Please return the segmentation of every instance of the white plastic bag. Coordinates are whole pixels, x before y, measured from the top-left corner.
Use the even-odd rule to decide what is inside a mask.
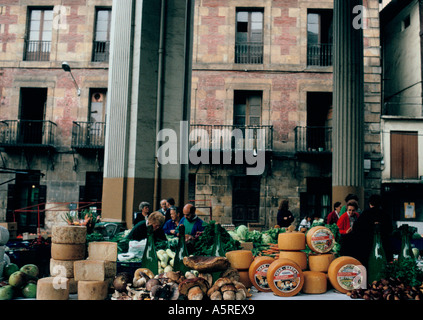
[[[137,241],[133,240],[129,242],[129,246],[128,253],[131,253],[135,255],[135,257],[137,257],[142,258],[143,254],[146,244],[146,239],[142,239],[144,240]]]

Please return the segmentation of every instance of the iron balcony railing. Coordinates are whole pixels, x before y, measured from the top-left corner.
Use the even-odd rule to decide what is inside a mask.
[[[95,62],[108,62],[109,60],[110,46],[110,41],[94,41],[93,44],[93,54],[92,61]]]
[[[24,61],[49,61],[50,59],[51,45],[51,41],[40,41],[26,40],[25,43]]]
[[[333,45],[331,44],[309,44],[307,47],[307,65],[310,66],[321,66],[323,67],[332,66],[333,60]]]
[[[43,120],[2,120],[0,123],[0,146],[5,147],[23,147],[27,146],[36,147],[55,147],[55,139],[57,126],[54,122]]]
[[[73,122],[72,133],[72,140],[71,144],[72,148],[79,149],[100,149],[104,148],[105,144],[105,122]]]
[[[240,64],[263,64],[263,42],[248,42],[244,43],[235,43],[235,63]]]
[[[332,128],[323,126],[309,126],[303,127],[297,126],[295,129],[295,149],[297,153],[319,153],[326,152],[324,153],[332,152]]]
[[[273,151],[273,126],[269,125],[248,126],[226,125],[215,125],[195,124],[190,126],[190,150],[203,149],[214,151],[254,151]]]

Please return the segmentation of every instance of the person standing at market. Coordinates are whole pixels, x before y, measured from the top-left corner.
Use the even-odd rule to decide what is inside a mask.
[[[150,203],[144,201],[140,203],[139,207],[139,211],[134,214],[134,218],[133,225],[135,225],[141,221],[147,219],[149,214],[150,214]]]
[[[167,239],[162,227],[164,223],[164,216],[160,212],[156,211],[149,215],[148,220],[144,219],[137,223],[126,237],[126,239],[139,241],[147,238],[147,227],[151,225],[153,228],[155,241],[162,240],[166,241]]]
[[[337,222],[337,226],[338,226],[341,237],[340,245],[341,245],[340,253],[344,256],[355,256],[356,246],[352,232],[354,225],[359,216],[358,212],[357,214],[358,205],[357,201],[353,200],[349,200],[346,206],[347,210],[345,214],[341,216]]]
[[[164,224],[163,229],[166,235],[175,235],[176,237],[177,232],[177,228],[180,222],[181,218],[179,210],[175,207],[171,207],[170,209],[170,213],[171,219],[166,221]]]
[[[166,199],[162,199],[160,202],[160,209],[158,210],[157,211],[161,213],[165,216],[166,215],[167,207],[167,201]]]
[[[175,202],[174,198],[168,198],[166,201],[166,208],[167,206],[165,217],[165,221],[167,221],[171,219],[170,214],[170,208],[175,206]]]
[[[311,222],[312,218],[310,216],[306,215],[300,223],[299,228],[298,226],[298,231],[305,232],[311,227]]]
[[[183,224],[185,227],[185,231],[186,239],[187,241],[195,239],[203,232],[205,228],[205,224],[203,220],[199,218],[196,214],[196,208],[193,204],[189,203],[184,206],[183,211],[183,216],[180,221],[180,224]]]
[[[346,205],[342,206],[341,210],[340,211],[339,216],[342,216],[347,210],[347,203],[351,200],[355,200],[357,203],[358,205],[359,200],[357,195],[353,194],[348,194],[345,199],[345,201]],[[361,210],[358,208],[357,208],[356,212],[360,213]]]
[[[383,211],[382,206],[381,197],[376,194],[369,196],[369,208],[365,209],[359,216],[354,226],[353,233],[355,241],[356,241],[358,250],[355,256],[365,267],[367,267],[369,255],[373,244],[373,238],[375,225],[376,223],[380,225],[381,239],[385,254],[388,262],[392,261],[393,256],[390,237],[393,231],[393,225],[391,217],[387,213]]]
[[[289,201],[285,199],[281,201],[278,211],[277,216],[277,225],[282,228],[286,228],[290,226],[295,219],[293,215],[289,210]]]
[[[336,224],[339,219],[340,215],[341,206],[341,202],[338,201],[334,203],[334,210],[330,213],[328,214],[326,223],[329,224]]]

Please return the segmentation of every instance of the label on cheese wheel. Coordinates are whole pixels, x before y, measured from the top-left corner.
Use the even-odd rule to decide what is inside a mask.
[[[271,257],[265,256],[256,257],[250,266],[249,271],[249,277],[252,284],[258,291],[266,292],[270,292],[272,291],[268,283],[267,279],[267,275],[268,269],[270,265],[275,259]]]
[[[275,271],[273,278],[273,283],[276,288],[281,292],[286,294],[293,292],[300,286],[301,280],[299,271],[295,267],[288,265],[284,265]]]
[[[326,253],[330,251],[333,247],[335,243],[333,234],[330,229],[322,226],[318,226],[310,229],[307,235],[307,243],[311,250],[318,253]]]
[[[349,291],[355,289],[357,289],[362,288],[363,274],[362,266],[351,264],[346,264],[339,269],[337,275],[337,281],[342,288]]]

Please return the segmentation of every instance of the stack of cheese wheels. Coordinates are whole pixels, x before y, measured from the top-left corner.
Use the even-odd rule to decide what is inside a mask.
[[[230,263],[231,267],[238,270],[240,278],[239,281],[245,285],[249,289],[252,285],[249,275],[249,269],[254,259],[252,251],[248,250],[235,250],[231,251],[227,251],[225,255]]]
[[[275,261],[275,259],[269,256],[258,256],[254,258],[254,259],[249,268],[249,279],[251,283],[258,291],[265,292],[270,292],[273,290],[269,286],[267,279],[267,275],[268,269],[271,263]]]
[[[335,244],[335,237],[331,230],[324,226],[315,226],[306,232],[306,242],[311,251],[308,256],[308,262],[309,272],[306,276],[306,281],[309,280],[309,285],[307,285],[302,289],[306,293],[324,293],[327,289],[327,281],[328,279],[327,274],[330,263],[334,260],[334,254],[331,252]],[[323,278],[325,282],[323,285]]]
[[[307,254],[303,251],[306,247],[305,233],[299,232],[294,231],[292,232],[286,232],[278,234],[278,247],[280,251],[279,254],[279,258],[288,259],[293,261],[298,264],[302,271],[307,269]]]
[[[74,261],[74,277],[78,284],[78,300],[103,300],[107,299],[109,290],[117,271],[117,242],[106,242],[90,242],[88,245],[88,257],[86,260]]]
[[[56,300],[63,299],[68,300],[69,294],[73,294],[77,292],[77,284],[74,278],[74,269],[73,264],[75,260],[85,259],[86,249],[86,240],[87,230],[85,226],[61,225],[55,225],[52,227],[51,242],[50,277],[39,280],[37,284],[37,300]]]
[[[283,297],[290,297],[295,295],[300,292],[304,284],[304,279],[303,272],[298,264],[291,260],[283,258],[279,258],[270,264],[267,273],[267,281],[270,288],[274,294]]]

